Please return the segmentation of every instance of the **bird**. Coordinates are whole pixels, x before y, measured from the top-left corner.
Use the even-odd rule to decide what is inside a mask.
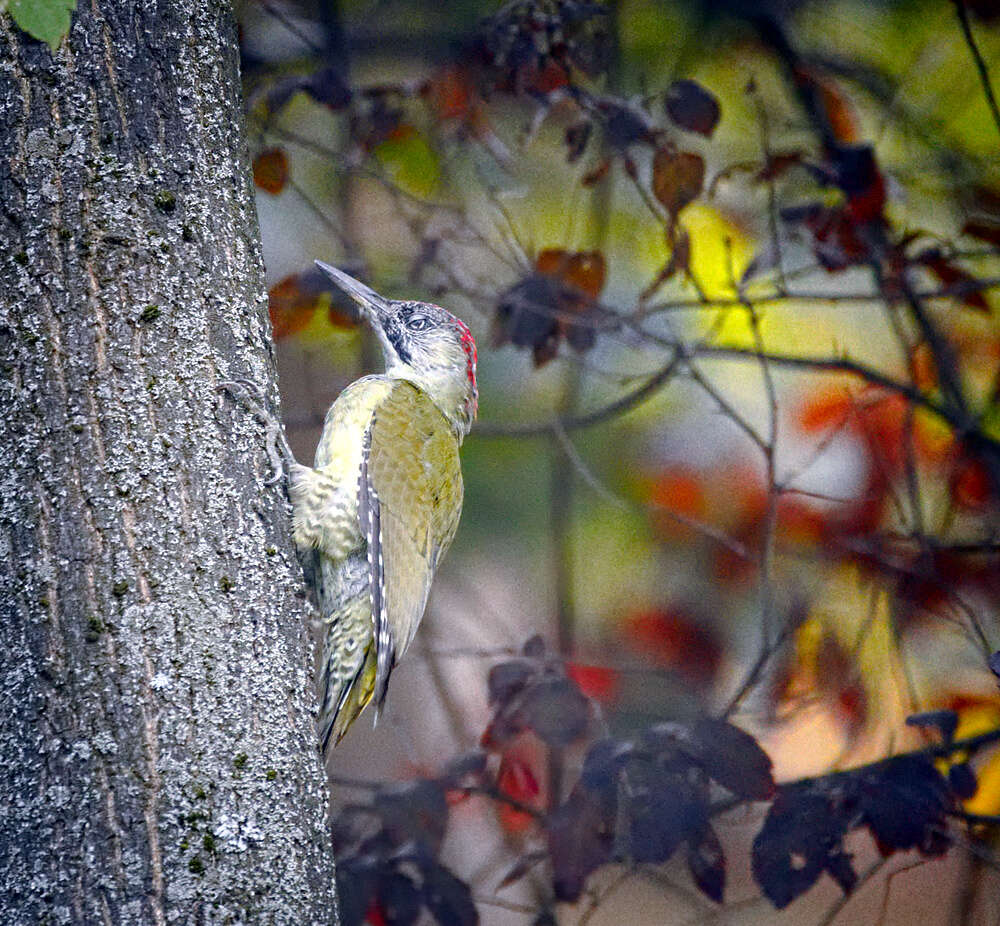
[[[374,700],[376,723],[385,701],[391,672],[410,644],[424,613],[434,575],[458,528],[464,493],[459,450],[478,412],[477,349],[469,328],[456,316],[435,304],[387,299],[357,279],[331,265],[316,260],[317,266],[350,298],[379,340],[385,364],[385,373],[364,376],[345,387],[327,412],[312,468],[291,460],[288,475],[294,541],[307,564],[320,614],[318,651],[319,731],[323,753],[339,742],[364,708]]]

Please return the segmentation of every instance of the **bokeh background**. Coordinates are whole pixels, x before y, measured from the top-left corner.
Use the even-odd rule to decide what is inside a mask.
[[[986,657],[1000,646],[996,471],[987,453],[939,409],[965,414],[973,432],[997,438],[1000,346],[994,290],[1000,272],[1000,119],[989,96],[1000,61],[1000,8],[991,2],[945,2],[463,3],[246,1],[238,8],[250,136],[286,426],[298,459],[311,460],[326,409],[347,382],[380,366],[376,343],[311,268],[314,257],[333,262],[391,296],[435,300],[465,319],[479,343],[480,420],[464,446],[465,512],[414,645],[394,674],[385,714],[374,731],[366,714],[329,759],[337,808],[371,798],[371,783],[438,775],[450,759],[480,745],[491,716],[486,674],[536,634],[591,703],[587,732],[553,757],[531,732],[486,747],[493,784],[542,813],[572,788],[586,744],[603,733],[627,738],[660,721],[723,713],[760,742],[780,783],[861,765],[934,742],[934,731],[904,722],[911,713],[953,710],[960,738],[1000,726],[1000,699]],[[749,859],[768,804],[745,802],[715,822],[728,864],[723,904],[700,893],[679,855],[662,865],[602,864],[576,903],[555,903],[546,860],[499,888],[515,859],[546,845],[539,823],[479,794],[451,805],[439,859],[470,887],[483,923],[810,923],[996,923],[1000,908],[993,831],[956,826],[942,858],[912,850],[881,855],[867,830],[847,837],[861,881],[849,897],[827,876],[779,913],[762,893]],[[984,818],[1000,813],[1000,767],[985,753],[974,756],[978,788],[960,808]],[[364,911],[374,926],[407,918],[375,903]],[[943,355],[913,311],[912,293],[946,346]]]

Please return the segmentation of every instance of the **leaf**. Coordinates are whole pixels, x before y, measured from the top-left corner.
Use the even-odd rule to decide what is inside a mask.
[[[568,799],[550,815],[547,830],[547,842],[553,869],[553,888],[556,900],[572,902],[579,899],[589,875],[602,865],[610,861],[613,845],[613,828],[599,804],[581,790],[574,790]]]
[[[1000,651],[994,651],[989,657],[988,662],[988,666],[991,672],[1000,679]]]
[[[704,686],[714,680],[722,661],[722,651],[719,641],[699,616],[678,608],[665,610],[649,610],[629,615],[623,620],[621,632],[630,648],[661,666],[671,669],[688,682]],[[681,504],[688,497],[686,489],[668,479],[668,484],[658,488],[653,492],[667,491],[670,497],[677,499],[677,507],[670,505],[672,509],[687,513],[685,504]]]
[[[723,901],[726,876],[726,862],[724,853],[718,837],[710,825],[706,825],[699,838],[688,842],[686,857],[689,870],[698,888],[707,896],[718,903]]]
[[[375,896],[379,861],[374,855],[351,856],[345,857],[338,855],[336,867],[337,892],[341,916],[344,923],[362,923]]]
[[[971,236],[1000,248],[1000,223],[973,220],[966,223],[962,228],[961,233],[967,235]]]
[[[703,187],[705,171],[704,160],[697,154],[686,152],[675,153],[665,148],[658,148],[654,157],[652,177],[652,189],[655,197],[668,211],[674,220],[682,209],[696,199]]]
[[[611,99],[605,99],[597,105],[605,120],[605,135],[609,145],[622,152],[633,144],[639,142],[651,142],[655,134],[644,112],[638,109]]]
[[[664,102],[666,112],[670,119],[680,128],[703,135],[710,138],[720,118],[721,112],[720,105],[716,97],[695,81],[684,79],[673,82],[666,92]]]
[[[409,876],[397,870],[391,870],[384,873],[379,880],[377,891],[378,904],[385,922],[400,926],[408,926],[417,922],[422,906],[421,891]]]
[[[864,822],[870,829],[884,855],[900,850],[918,848],[927,855],[940,855],[947,849],[947,843],[942,845],[936,831],[946,829],[946,815],[953,807],[954,802],[948,784],[927,756],[902,755],[865,771],[859,781],[859,798]]]
[[[421,779],[385,787],[375,796],[375,806],[381,817],[385,828],[398,843],[413,839],[437,851],[443,839],[448,817],[448,806],[444,788],[439,782]]]
[[[396,184],[405,191],[417,196],[429,195],[439,183],[441,170],[439,158],[426,137],[411,125],[401,124],[387,133],[385,138],[372,148],[374,155]]]
[[[537,672],[537,668],[529,662],[519,660],[500,663],[491,668],[488,677],[488,699],[490,705],[503,705],[524,688],[530,678]]]
[[[772,771],[772,760],[751,735],[726,721],[703,717],[696,721],[693,727],[694,738],[700,743],[701,751],[697,758],[700,765],[711,778],[738,797],[753,800],[763,800],[772,796],[775,787]]]
[[[979,280],[952,261],[947,258],[937,249],[929,249],[914,258],[914,262],[925,265],[955,297],[968,308],[986,314],[990,313],[990,306],[979,286]]]
[[[613,703],[617,699],[619,683],[618,673],[612,669],[604,666],[571,662],[567,662],[565,667],[567,675],[577,686],[585,696],[605,704]]]
[[[753,843],[751,860],[754,878],[764,894],[776,908],[782,909],[811,887],[830,864],[831,857],[841,853],[840,845],[847,828],[847,819],[836,811],[827,797],[803,789],[787,788],[781,791],[769,810],[763,826]]]
[[[924,712],[908,716],[905,721],[906,725],[919,728],[936,730],[945,743],[949,743],[954,737],[958,724],[958,715],[954,710],[947,709]]]
[[[256,156],[253,161],[253,176],[255,185],[269,194],[276,195],[281,192],[287,182],[289,175],[289,167],[287,155],[282,148],[271,148],[263,151]]]
[[[608,807],[613,807],[617,795],[619,773],[636,750],[633,743],[620,741],[610,738],[604,738],[593,743],[585,756],[579,778],[580,785],[594,795],[599,796]]]
[[[424,903],[440,926],[476,926],[479,921],[478,912],[472,898],[469,886],[442,865],[435,865],[424,873],[423,895]]]
[[[54,52],[69,31],[71,23],[71,14],[76,8],[76,0],[11,0],[8,9],[15,23],[25,32],[35,39],[46,42]]]
[[[524,726],[532,730],[549,746],[566,746],[578,739],[586,732],[590,717],[590,704],[576,686],[566,678],[553,677],[544,679],[528,687],[521,697],[517,715]]]
[[[628,821],[628,836],[627,851],[634,862],[659,864],[667,861],[684,841],[705,830],[708,822],[708,806],[701,798],[682,778],[672,774],[660,775],[652,779],[648,788],[635,787],[629,774],[626,788],[632,790],[625,811]]]
[[[974,772],[968,763],[953,764],[948,770],[948,782],[954,794],[961,800],[971,800],[976,794],[978,790],[978,782]]]

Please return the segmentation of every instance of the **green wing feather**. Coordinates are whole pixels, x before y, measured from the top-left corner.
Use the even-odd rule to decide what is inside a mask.
[[[360,489],[361,526],[368,539],[378,659],[374,689],[376,704],[380,706],[385,696],[390,671],[411,642],[423,614],[436,568],[455,535],[461,512],[463,493],[458,440],[441,412],[425,393],[407,381],[399,381],[375,410],[369,428]]]

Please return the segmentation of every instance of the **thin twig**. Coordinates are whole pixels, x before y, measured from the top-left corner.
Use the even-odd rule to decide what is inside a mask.
[[[996,128],[1000,133],[1000,108],[993,90],[988,69],[974,36],[969,19],[965,0],[954,0],[956,11],[964,38],[974,60],[985,97],[991,113]]]

